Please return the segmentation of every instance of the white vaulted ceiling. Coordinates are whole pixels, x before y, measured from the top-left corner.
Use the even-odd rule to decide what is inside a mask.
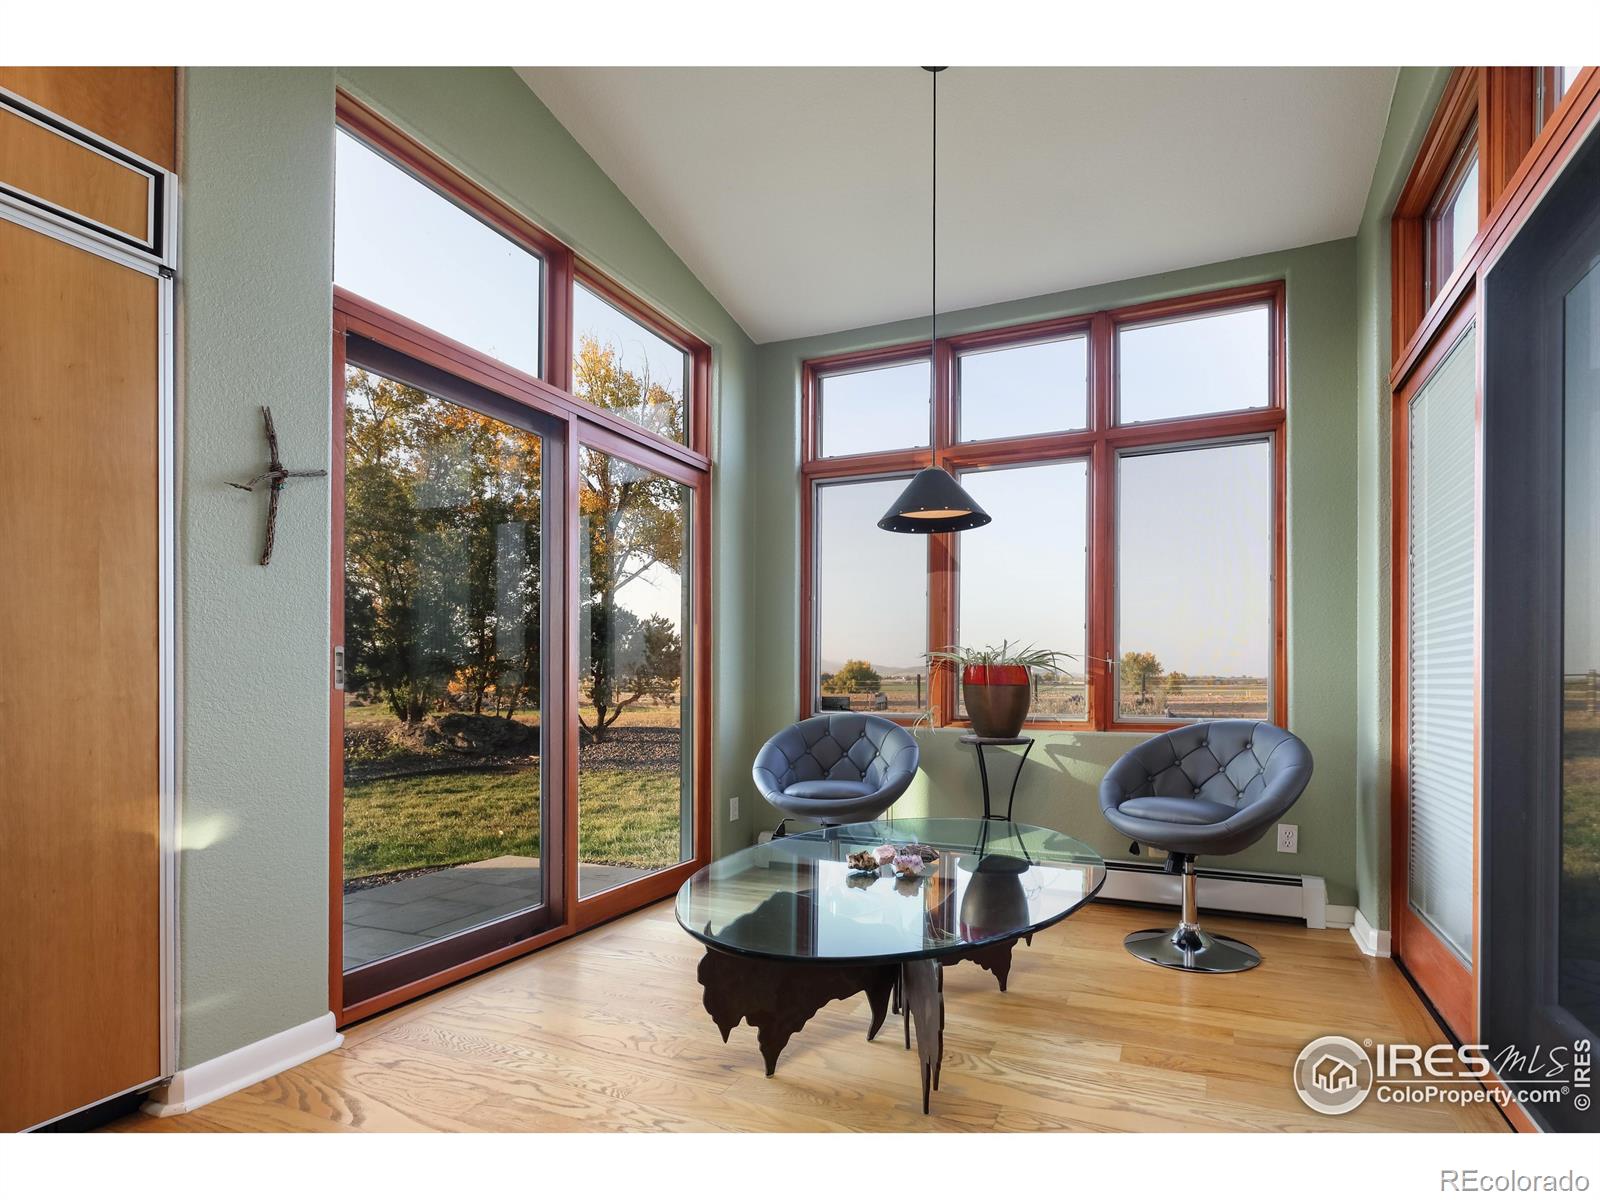
[[[1393,68],[953,68],[940,75],[939,307],[945,310],[1036,295],[1354,235],[1375,164],[1396,73]],[[766,342],[925,315],[928,309],[930,76],[916,67],[887,68],[518,68],[522,77],[754,340]]]

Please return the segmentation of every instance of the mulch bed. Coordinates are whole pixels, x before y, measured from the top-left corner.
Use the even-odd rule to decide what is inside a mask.
[[[657,727],[632,726],[623,728],[614,727],[606,731],[606,741],[592,743],[586,734],[580,734],[580,766],[597,767],[648,768],[676,770],[679,764],[681,733],[677,727]]]

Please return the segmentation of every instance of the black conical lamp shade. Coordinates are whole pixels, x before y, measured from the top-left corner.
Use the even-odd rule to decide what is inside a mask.
[[[924,469],[915,476],[878,523],[879,528],[889,532],[926,534],[969,530],[989,524],[992,519],[947,471],[935,466]]]

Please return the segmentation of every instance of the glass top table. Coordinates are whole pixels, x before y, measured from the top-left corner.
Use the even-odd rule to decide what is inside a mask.
[[[946,955],[956,950],[1024,937],[1064,918],[1097,893],[1105,878],[1104,859],[1087,845],[1050,829],[993,819],[919,818],[838,826],[786,837],[733,853],[703,868],[681,887],[676,902],[677,920],[690,935],[723,952],[792,961],[889,962]],[[856,872],[846,861],[850,853],[887,844],[930,844],[941,856],[916,879],[897,879],[887,865],[871,873]]]
[[[698,971],[707,1009],[726,1040],[742,1019],[755,1026],[769,1076],[789,1038],[828,1002],[866,991],[873,1012],[868,1041],[880,1031],[891,1005],[905,1014],[907,1048],[914,1023],[922,1066],[924,1113],[938,1081],[943,1035],[942,968],[968,960],[993,973],[1005,991],[1015,944],[1060,921],[1093,898],[1105,881],[1105,862],[1092,848],[1057,831],[999,819],[913,818],[824,828],[740,850],[701,869],[682,886],[675,901],[679,925],[708,948]],[[861,872],[847,862],[852,853],[884,846],[930,845],[938,854],[915,878],[897,878],[889,865]]]

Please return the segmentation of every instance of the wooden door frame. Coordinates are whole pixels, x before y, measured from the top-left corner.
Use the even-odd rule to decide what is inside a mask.
[[[1475,1039],[1477,1020],[1475,985],[1478,942],[1478,768],[1480,685],[1478,655],[1474,650],[1473,717],[1472,964],[1463,964],[1409,906],[1409,670],[1410,664],[1409,611],[1410,403],[1477,320],[1477,308],[1470,294],[1463,298],[1395,397],[1392,407],[1392,443],[1395,455],[1391,497],[1392,546],[1391,627],[1395,635],[1391,688],[1391,906],[1392,954],[1402,962],[1456,1035],[1464,1041]],[[1474,522],[1473,614],[1475,646],[1481,624],[1482,424],[1480,335],[1474,361]]]
[[[691,860],[582,900],[578,897],[577,852],[578,739],[576,718],[565,722],[558,750],[554,735],[545,744],[555,782],[546,789],[546,831],[552,844],[563,847],[560,887],[547,886],[548,926],[370,995],[347,1000],[343,964],[343,689],[336,686],[331,651],[327,678],[330,700],[329,768],[328,979],[330,1007],[340,1028],[567,937],[626,912],[674,894],[683,881],[710,861],[712,830],[710,729],[711,719],[711,480],[690,450],[673,444],[641,441],[628,424],[535,377],[483,358],[471,349],[340,288],[335,288],[331,372],[333,504],[330,545],[330,647],[343,645],[344,465],[344,379],[347,339],[354,335],[561,424],[566,456],[566,514],[577,514],[579,447],[593,446],[687,485],[692,494],[690,591],[693,687],[692,795],[687,797],[695,828]],[[552,656],[560,664],[550,684],[567,696],[576,684],[579,647],[577,626],[579,539],[576,521],[568,518],[552,534],[560,539],[565,602],[557,619]]]

